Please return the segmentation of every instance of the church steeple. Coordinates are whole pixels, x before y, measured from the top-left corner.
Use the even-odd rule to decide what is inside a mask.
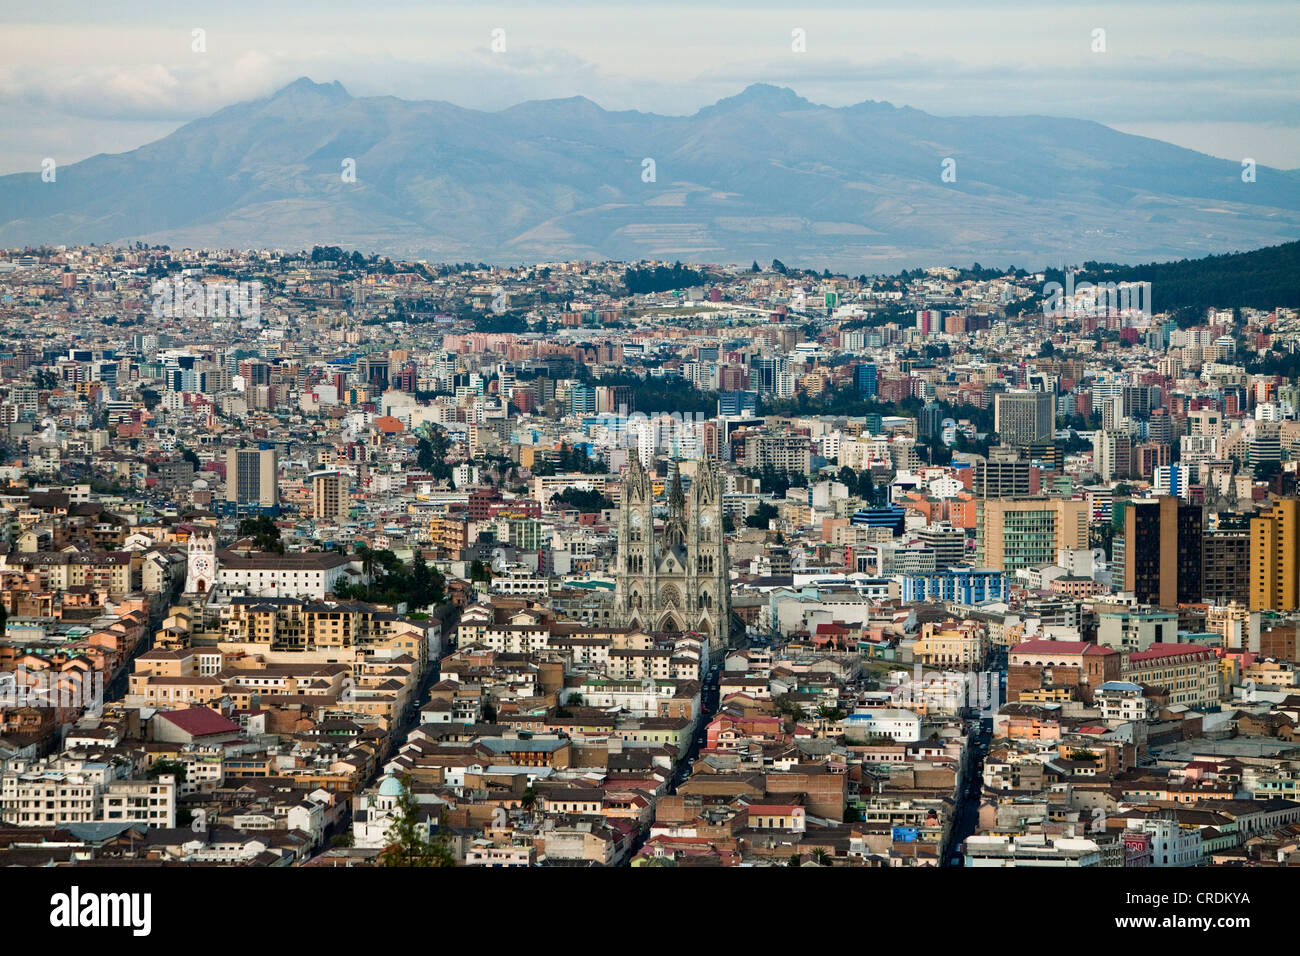
[[[670,515],[678,513],[684,513],[686,500],[682,485],[679,462],[674,461],[673,468],[671,488],[668,502]]]
[[[679,462],[674,461],[670,489],[668,497],[668,512],[665,523],[665,539],[668,547],[685,546],[687,538],[686,499],[682,485]]]

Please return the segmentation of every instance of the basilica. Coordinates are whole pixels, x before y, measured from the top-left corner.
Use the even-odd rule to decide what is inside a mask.
[[[616,568],[615,617],[620,625],[651,631],[694,631],[707,636],[713,645],[725,645],[729,636],[730,618],[729,562],[723,527],[723,475],[712,458],[702,461],[691,484],[689,498],[684,492],[679,466],[674,463],[668,494],[667,511],[660,529],[655,527],[652,482],[638,455],[634,455],[621,487]]]

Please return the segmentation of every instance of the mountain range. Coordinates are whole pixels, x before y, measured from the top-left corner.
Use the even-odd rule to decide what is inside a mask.
[[[440,102],[352,96],[338,83],[319,84],[303,77],[266,98],[230,106],[138,149],[58,167],[54,183],[35,172],[0,176],[0,246],[132,241],[194,247],[306,249],[318,244],[439,261],[484,261],[503,264],[562,259],[660,259],[747,264],[754,260],[857,273],[976,261],[1033,268],[1092,260],[1118,262],[1193,257],[1272,245],[1300,236],[1300,172],[1258,167],[1253,182],[1243,181],[1242,165],[1082,120],[1029,116],[942,117],[873,100],[840,109],[817,105],[788,89],[759,84],[686,117],[606,110],[584,97],[528,102],[492,113]]]

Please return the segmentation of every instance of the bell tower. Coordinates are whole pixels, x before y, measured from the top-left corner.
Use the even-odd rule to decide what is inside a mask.
[[[194,530],[189,539],[187,555],[187,576],[185,588],[186,593],[207,594],[212,590],[215,584],[217,572],[217,553],[215,533],[211,527],[199,527]]]
[[[724,497],[722,476],[714,458],[706,456],[701,462],[690,492],[691,545],[689,575],[694,629],[707,634],[715,646],[726,646],[730,630],[730,602],[729,555],[724,532]]]
[[[616,617],[628,627],[650,627],[655,591],[656,546],[654,528],[652,483],[638,455],[632,455],[628,471],[623,480],[620,499],[615,599]]]

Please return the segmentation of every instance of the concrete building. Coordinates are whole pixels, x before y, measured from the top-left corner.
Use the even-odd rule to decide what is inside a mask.
[[[348,515],[347,478],[339,471],[328,471],[311,474],[313,505],[313,515],[317,521],[330,522],[340,521]]]
[[[1004,444],[1018,446],[1051,440],[1054,430],[1054,397],[1047,392],[1017,390],[997,394],[995,398],[995,430]]]
[[[1250,525],[1250,609],[1258,611],[1291,611],[1300,607],[1300,500],[1290,498],[1276,501],[1268,511],[1252,519]]]
[[[252,507],[260,509],[273,509],[278,506],[277,453],[273,448],[252,449],[248,448],[237,448],[228,450],[226,461],[226,502],[236,508]]]
[[[979,500],[977,507],[977,541],[980,546],[978,564],[1012,573],[1020,569],[1054,563],[1058,551],[1088,548],[1089,542],[1089,518],[1087,502],[1043,497],[1005,500]]]

